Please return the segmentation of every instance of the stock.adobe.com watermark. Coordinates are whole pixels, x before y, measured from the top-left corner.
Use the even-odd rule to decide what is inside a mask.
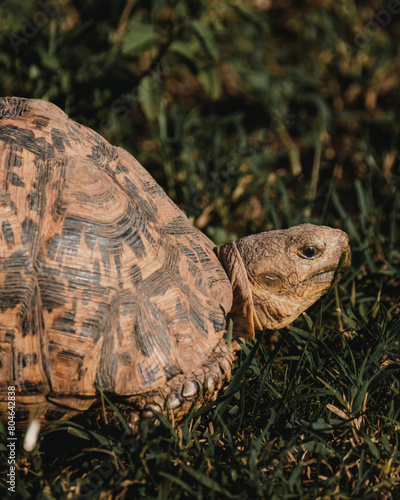
[[[211,205],[224,190],[227,186],[238,185],[236,180],[241,172],[241,166],[245,159],[249,160],[254,155],[262,153],[273,141],[276,136],[281,134],[282,130],[289,130],[293,125],[297,115],[283,112],[276,108],[271,111],[272,116],[267,127],[258,130],[258,138],[251,144],[239,144],[236,149],[232,151],[232,157],[226,163],[223,170],[208,173],[207,177],[201,190],[197,190],[192,197],[190,205],[184,204],[179,205],[180,208],[190,215],[199,216],[207,206]]]
[[[31,20],[24,16],[21,17],[22,27],[19,33],[8,32],[7,37],[15,53],[18,54],[21,48],[25,47],[38,33],[41,29],[48,25],[51,19],[56,17],[60,9],[60,8],[56,0],[40,0],[36,3],[40,8],[32,15]]]
[[[396,16],[400,14],[400,4],[399,0],[388,0],[386,8],[374,13],[373,19],[369,21],[361,28],[355,28],[355,35],[353,41],[353,45],[351,45],[351,52],[356,53],[368,46],[375,35],[383,28],[387,28],[394,18]]]
[[[90,461],[92,470],[83,480],[79,487],[79,494],[77,491],[77,498],[84,499],[92,496],[93,492],[99,488],[109,479],[116,469],[116,462],[114,458],[109,460],[101,460],[95,459]],[[132,453],[137,451],[143,438],[139,432],[135,434],[128,432],[124,432],[120,440],[120,444],[123,449],[119,452],[114,452],[115,458],[121,458],[125,452]],[[148,430],[148,434],[154,433],[158,425],[154,424],[151,424]]]
[[[7,439],[8,459],[9,471],[7,474],[7,486],[9,492],[15,493],[16,483],[16,444],[17,436],[16,438],[15,415],[16,415],[15,408],[15,386],[8,386],[8,411],[7,434]]]

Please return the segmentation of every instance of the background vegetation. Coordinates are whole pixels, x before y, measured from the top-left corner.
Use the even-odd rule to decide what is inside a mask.
[[[19,439],[17,498],[234,498],[242,500],[257,498],[400,498],[400,379],[399,260],[400,157],[398,151],[400,88],[400,3],[396,0],[252,0],[142,1],[6,0],[0,3],[0,94],[48,99],[63,108],[72,118],[99,131],[107,140],[130,151],[151,173],[192,221],[218,244],[257,231],[287,227],[305,221],[346,229],[352,241],[353,269],[341,285],[285,331],[271,355],[265,342],[245,346],[228,392],[216,404],[190,417],[177,431],[165,421],[160,430],[145,428],[136,436],[109,427],[95,432],[75,423],[44,431],[34,452],[27,454]],[[6,446],[0,443],[1,463],[0,495],[6,497]]]

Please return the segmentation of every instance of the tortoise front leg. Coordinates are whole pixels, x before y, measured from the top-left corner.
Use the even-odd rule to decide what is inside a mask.
[[[231,349],[225,339],[221,339],[210,355],[209,359],[195,371],[177,375],[166,383],[156,389],[138,395],[121,397],[113,399],[113,403],[134,432],[137,432],[137,424],[139,420],[144,419],[159,423],[155,415],[155,411],[172,420],[174,425],[180,422],[192,409],[195,404],[196,409],[216,399],[219,391],[230,378],[232,364],[236,358],[235,352],[240,348],[235,341]],[[104,408],[101,404],[97,404],[87,412],[87,421],[98,426],[105,423],[118,426],[122,425],[119,418],[108,405]]]

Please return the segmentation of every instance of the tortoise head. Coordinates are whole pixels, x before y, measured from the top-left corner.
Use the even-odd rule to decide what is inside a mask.
[[[335,284],[340,280],[342,272],[346,271],[350,266],[351,255],[348,237],[344,232],[329,227],[303,224],[289,229],[265,232],[243,238],[235,242],[232,241],[217,249],[217,254],[231,281],[233,292],[233,303],[230,315],[233,321],[233,333],[235,337],[252,338],[257,331],[262,331],[264,327],[271,330],[279,329],[289,324],[326,292],[334,280]]]

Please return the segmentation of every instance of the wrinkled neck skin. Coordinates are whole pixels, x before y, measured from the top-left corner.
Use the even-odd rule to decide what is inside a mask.
[[[233,336],[241,338],[254,338],[255,332],[264,329],[257,316],[254,305],[252,288],[248,276],[246,269],[241,256],[234,241],[224,245],[223,250],[217,247],[216,252],[231,282],[233,293],[233,301],[232,308],[229,314],[233,321]]]

